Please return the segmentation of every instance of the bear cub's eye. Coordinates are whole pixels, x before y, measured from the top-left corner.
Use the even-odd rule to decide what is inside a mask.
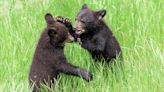
[[[85,23],[84,19],[79,20],[83,23]]]

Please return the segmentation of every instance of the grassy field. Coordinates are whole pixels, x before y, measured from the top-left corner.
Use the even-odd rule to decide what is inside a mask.
[[[121,46],[123,53],[125,68],[124,66],[125,73],[120,71],[116,71],[112,73],[110,68],[105,64],[97,62],[95,63],[87,51],[83,49],[77,44],[67,44],[65,48],[65,54],[68,59],[70,63],[80,66],[91,71],[94,76],[94,80],[90,82],[87,82],[79,78],[62,74],[61,73],[61,77],[52,90],[52,92],[55,90],[58,92],[62,91],[65,92],[164,92],[164,24],[164,4],[163,0],[0,0],[0,92],[30,92],[28,81],[28,74],[36,44],[39,38],[40,34],[45,26],[45,22],[44,17],[45,13],[50,12],[55,16],[59,15],[71,18],[73,23],[74,23],[75,16],[83,4],[87,3],[90,8],[94,10],[98,10],[103,8],[107,9],[107,14],[104,19],[108,25],[113,31]]]

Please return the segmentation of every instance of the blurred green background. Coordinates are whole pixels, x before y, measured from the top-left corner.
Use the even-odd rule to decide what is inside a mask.
[[[30,66],[32,62],[33,53],[34,53],[37,42],[41,33],[46,25],[44,18],[44,15],[48,12],[52,13],[55,16],[59,16],[58,15],[71,18],[72,22],[74,23],[76,14],[78,13],[81,7],[84,3],[88,4],[89,8],[96,11],[105,8],[107,11],[107,15],[103,18],[107,24],[112,30],[120,44],[123,52],[124,61],[125,65],[125,73],[120,71],[116,71],[112,73],[110,68],[104,63],[97,62],[95,63],[87,51],[83,49],[77,44],[67,44],[65,47],[65,54],[69,61],[71,63],[89,70],[94,74],[94,80],[90,82],[87,82],[80,78],[75,77],[62,74],[55,86],[50,90],[59,92],[63,91],[64,92],[164,92],[164,25],[164,13],[163,0],[0,0],[0,92],[29,92],[28,75]],[[46,91],[43,87],[43,92]]]

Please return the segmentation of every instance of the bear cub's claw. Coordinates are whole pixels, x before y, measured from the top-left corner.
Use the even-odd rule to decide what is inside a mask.
[[[92,80],[93,80],[93,76],[92,73],[89,72],[89,76],[87,80],[88,82]]]
[[[58,16],[55,18],[57,22],[60,22],[64,24],[71,24],[71,22],[70,18],[65,18],[61,16]]]
[[[93,80],[93,76],[91,72],[87,71],[83,71],[83,70],[79,72],[82,78],[89,82],[89,81]]]
[[[58,16],[55,18],[57,22],[65,23],[65,22],[64,19],[65,21],[64,17],[60,16]]]

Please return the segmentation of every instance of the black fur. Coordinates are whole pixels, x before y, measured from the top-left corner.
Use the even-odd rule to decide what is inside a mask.
[[[96,12],[89,9],[85,3],[82,7],[82,8],[78,14],[77,13],[76,19],[75,26],[78,31],[83,30],[85,30],[86,31],[81,34],[80,35],[79,33],[80,37],[82,43],[81,46],[89,51],[94,59],[97,60],[103,59],[102,58],[102,57],[108,62],[114,59],[118,56],[121,58],[122,57],[121,53],[121,49],[119,44],[112,32],[103,20],[102,18],[105,16],[106,12],[105,8],[99,11],[96,11]]]
[[[59,74],[60,73],[64,73],[70,75],[78,76],[81,77],[86,80],[89,81],[93,79],[92,75],[90,72],[83,69],[77,66],[75,66],[67,62],[67,60],[64,54],[64,43],[68,38],[68,29],[61,23],[57,22],[53,19],[52,15],[48,13],[45,17],[47,23],[47,27],[45,29],[42,33],[38,43],[36,49],[33,59],[29,75],[29,80],[31,85],[35,84],[34,85],[33,92],[39,92],[40,84],[42,83],[46,84],[48,83],[50,87],[51,85],[51,83],[55,83],[55,79],[56,81]]]

